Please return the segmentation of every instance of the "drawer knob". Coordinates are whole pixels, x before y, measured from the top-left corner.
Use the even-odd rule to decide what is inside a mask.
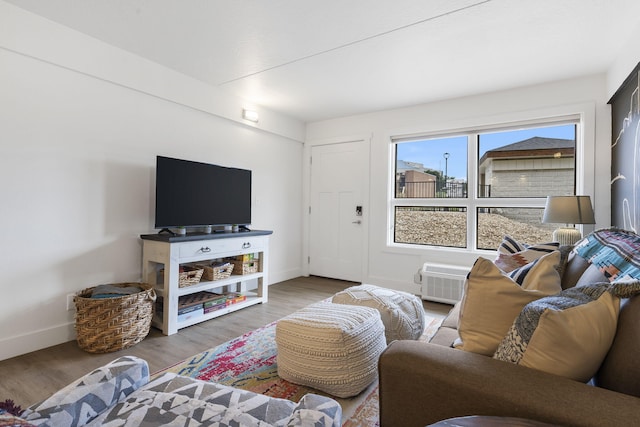
[[[243,249],[247,249],[251,247],[251,243],[247,242],[243,243],[242,247]]]
[[[211,249],[208,247],[201,247],[200,250],[202,253],[206,253],[211,252]]]

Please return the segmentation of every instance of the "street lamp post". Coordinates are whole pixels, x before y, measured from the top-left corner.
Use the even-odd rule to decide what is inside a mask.
[[[446,152],[443,155],[443,156],[445,160],[445,171],[444,182],[445,188],[447,184],[448,170],[448,158],[450,157],[450,153]]]

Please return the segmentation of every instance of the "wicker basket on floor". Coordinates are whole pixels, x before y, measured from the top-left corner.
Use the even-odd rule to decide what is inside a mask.
[[[141,283],[117,283],[112,286],[121,287],[137,286],[141,288],[141,292],[109,298],[91,298],[94,287],[84,289],[75,295],[74,300],[76,309],[75,324],[78,346],[89,353],[106,353],[116,351],[130,347],[143,340],[149,333],[156,295],[152,285]]]

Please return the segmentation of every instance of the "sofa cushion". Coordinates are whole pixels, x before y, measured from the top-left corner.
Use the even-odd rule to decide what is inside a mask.
[[[596,385],[605,388],[622,393],[640,397],[640,364],[637,359],[640,352],[640,297],[636,296],[629,299],[624,299],[621,306],[616,333],[613,343],[603,363],[594,379]]]
[[[562,289],[566,289],[572,287],[574,287],[582,275],[585,271],[590,265],[588,261],[578,255],[574,251],[569,254],[567,263],[565,267],[561,282]]]
[[[429,342],[434,344],[451,347],[456,340],[459,339],[458,328],[458,323],[461,304],[461,301],[458,301],[443,320],[435,334],[429,339]]]
[[[441,325],[433,336],[429,339],[429,343],[435,344],[448,347],[451,347],[459,340],[459,336],[457,328],[446,327]]]
[[[494,262],[500,269],[506,272],[510,272],[516,269],[524,266],[550,253],[559,249],[559,242],[544,243],[533,245],[528,245],[517,241],[509,236],[505,236],[498,248],[498,254]]]
[[[458,301],[453,307],[447,315],[441,324],[442,327],[457,329],[458,328],[458,324],[460,312],[460,308],[463,302]]]
[[[481,257],[477,259],[465,282],[458,325],[459,340],[454,343],[455,347],[463,350],[492,356],[501,341],[524,306],[529,302],[560,291],[560,278],[555,268],[561,255],[555,250],[526,266],[527,275],[519,275],[521,280],[520,284],[506,275],[490,261]]]
[[[608,282],[608,278],[606,278],[604,274],[594,265],[589,265],[587,269],[583,273],[580,277],[575,284],[576,287],[579,287],[596,283],[601,283]]]
[[[615,335],[620,300],[607,291],[609,284],[603,283],[573,288],[563,291],[559,294],[536,300],[526,305],[497,349],[494,358],[532,368],[583,382],[589,381],[597,371],[608,351]]]

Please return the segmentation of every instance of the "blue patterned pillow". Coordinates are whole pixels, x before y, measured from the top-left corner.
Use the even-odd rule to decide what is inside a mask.
[[[587,236],[576,244],[575,251],[581,256],[597,267],[611,282],[620,279],[628,277],[640,279],[640,236],[632,232],[618,229],[602,229],[594,232]]]

